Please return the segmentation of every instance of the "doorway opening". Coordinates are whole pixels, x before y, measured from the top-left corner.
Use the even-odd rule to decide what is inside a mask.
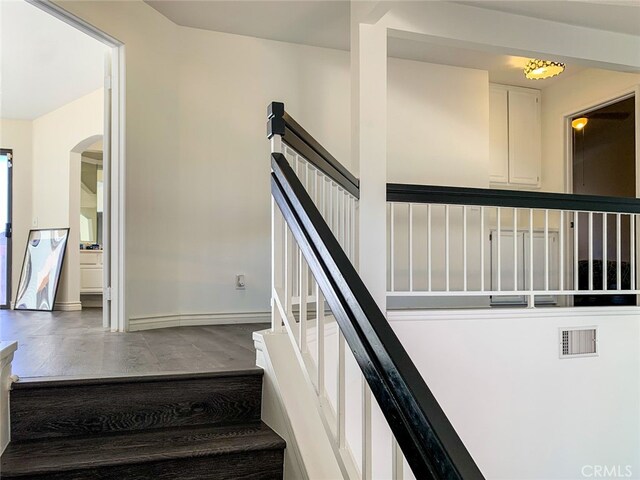
[[[571,180],[573,193],[615,197],[636,198],[637,187],[636,182],[636,95],[629,95],[571,116]],[[616,290],[619,275],[622,290],[630,289],[632,272],[631,223],[628,216],[622,216],[618,230],[616,215],[604,213],[593,215],[593,231],[602,231],[604,235],[595,235],[590,239],[588,218],[585,212],[578,217],[578,290],[587,290],[589,282],[589,243],[592,239],[593,279],[594,288]],[[575,295],[574,306],[637,305],[636,295],[613,294],[609,295]]]
[[[13,153],[11,149],[0,149],[0,308],[4,309],[9,308],[11,299],[11,277],[12,273],[11,268],[12,242],[12,210],[11,206],[12,192],[12,169]]]
[[[46,0],[26,0],[27,2],[103,44],[108,48],[104,61],[104,120],[102,153],[103,157],[102,175],[103,179],[103,205],[101,231],[103,249],[102,262],[102,287],[103,327],[112,331],[124,332],[127,328],[127,319],[124,292],[124,280],[125,276],[124,255],[125,222],[124,217],[124,182],[125,168],[124,131],[124,44],[117,39],[102,31],[55,4]],[[77,259],[79,242],[67,253],[74,253]],[[74,147],[70,155],[80,158],[82,151],[77,152]],[[79,228],[79,215],[75,215],[73,220]],[[79,186],[79,179],[76,178],[73,187]]]

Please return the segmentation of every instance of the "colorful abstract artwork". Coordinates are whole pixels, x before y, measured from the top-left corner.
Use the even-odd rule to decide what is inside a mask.
[[[53,309],[63,263],[69,231],[68,227],[60,229],[53,229],[31,230],[29,236],[16,298],[15,309],[22,310],[31,310],[52,311]]]

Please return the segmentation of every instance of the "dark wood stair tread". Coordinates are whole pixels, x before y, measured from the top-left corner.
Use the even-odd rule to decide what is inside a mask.
[[[245,452],[255,452],[269,450],[284,450],[285,442],[263,422],[246,425],[224,426],[198,426],[85,436],[12,442],[2,456],[0,471],[3,477],[38,475],[54,472],[74,471],[121,465],[130,465],[178,459],[210,457],[229,455]]]
[[[13,384],[11,394],[11,431],[13,441],[30,441],[45,438],[58,438],[70,436],[99,435],[124,431],[144,431],[153,428],[186,427],[200,425],[218,425],[251,423],[260,421],[262,381],[263,370],[258,369],[200,374],[164,375],[92,379],[52,380],[30,380]]]
[[[144,375],[122,375],[107,377],[21,377],[19,381],[12,384],[12,390],[19,390],[39,388],[57,388],[73,386],[107,385],[112,384],[124,384],[131,383],[135,384],[155,382],[180,381],[229,377],[240,376],[253,376],[262,377],[264,372],[261,368],[238,369],[226,369],[208,372],[196,372],[148,374]]]

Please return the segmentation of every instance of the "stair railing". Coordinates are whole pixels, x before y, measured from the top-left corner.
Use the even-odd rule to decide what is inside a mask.
[[[371,445],[370,392],[377,402],[395,438],[393,479],[403,479],[403,454],[416,479],[479,479],[483,476],[450,422],[360,278],[353,263],[356,253],[358,181],[286,113],[282,104],[274,103],[269,106],[268,135],[272,142],[271,166],[273,287],[272,292],[272,329],[276,332],[287,331],[300,363],[316,391],[318,408],[345,478],[370,478]],[[363,375],[362,458],[359,470],[347,444],[345,426],[345,369],[349,350]],[[336,328],[337,345],[329,345],[325,339],[328,328]],[[336,369],[327,370],[328,361],[335,357],[337,361]]]
[[[389,236],[388,253],[388,296],[428,300],[438,296],[438,306],[445,306],[444,300],[466,297],[489,298],[491,303],[521,303],[533,307],[538,303],[555,303],[573,298],[576,305],[587,297],[597,304],[606,296],[619,303],[629,299],[635,305],[635,296],[639,294],[636,250],[638,241],[636,216],[640,213],[640,200],[632,198],[419,185],[387,184]]]

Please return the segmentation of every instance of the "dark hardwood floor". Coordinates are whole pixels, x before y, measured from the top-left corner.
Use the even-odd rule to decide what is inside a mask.
[[[267,328],[269,324],[242,324],[195,327],[180,327],[125,333],[111,333],[102,328],[102,311],[98,309],[86,309],[80,312],[22,312],[6,310],[0,310],[0,340],[18,340],[18,349],[13,360],[13,373],[21,377],[102,377],[187,372],[203,372],[241,370],[255,367],[255,353],[251,332]]]

